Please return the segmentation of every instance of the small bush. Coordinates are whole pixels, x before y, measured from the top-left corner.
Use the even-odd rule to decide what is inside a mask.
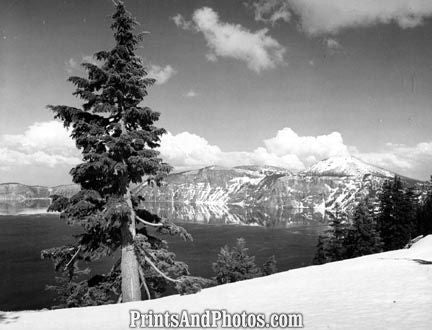
[[[235,282],[267,275],[269,275],[277,271],[275,257],[273,256],[266,261],[261,269],[256,265],[254,256],[248,256],[248,248],[246,248],[246,241],[242,238],[238,238],[235,246],[231,248],[227,245],[221,248],[217,261],[213,265],[213,269],[216,274],[215,279],[218,284],[223,284]]]

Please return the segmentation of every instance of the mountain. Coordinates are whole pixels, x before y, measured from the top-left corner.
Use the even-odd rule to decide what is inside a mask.
[[[240,166],[232,168],[226,168],[214,166],[169,175],[161,187],[151,187],[146,184],[138,185],[134,190],[145,198],[147,202],[165,202],[181,204],[234,205],[255,208],[309,209],[320,213],[333,212],[337,204],[350,213],[359,200],[368,195],[374,199],[380,191],[384,181],[393,177],[394,173],[365,163],[353,157],[333,157],[319,162],[304,171],[295,174],[285,169],[267,166]],[[406,182],[410,184],[416,183],[414,179],[407,179]]]
[[[310,168],[303,172],[306,175],[329,176],[337,176],[344,177],[342,176],[353,177],[362,177],[366,175],[371,175],[379,177],[389,178],[394,176],[396,174],[387,170],[376,167],[368,164],[354,157],[346,156],[342,156],[338,157],[334,157],[323,160],[310,167]]]
[[[228,204],[242,204],[249,197],[249,193],[266,177],[275,173],[279,173],[279,168],[273,173],[269,167],[262,168],[254,166],[253,167],[243,166],[235,168],[228,168],[216,166],[211,166],[196,170],[170,174],[164,181],[163,187],[150,187],[145,184],[137,186],[134,191],[143,195],[147,201],[164,202],[169,202],[173,201],[183,203]],[[287,175],[285,174],[276,174],[279,175]]]
[[[31,186],[18,183],[2,183],[0,186],[0,201],[20,201],[36,199],[48,199],[50,195],[58,194],[59,195],[63,195],[69,197],[79,191],[79,186],[75,185],[62,185],[54,187],[35,186]]]
[[[333,157],[321,161],[303,171],[295,173],[281,167],[248,165],[231,168],[216,166],[211,166],[200,169],[171,174],[167,176],[161,187],[150,186],[145,183],[134,186],[133,191],[143,196],[147,202],[167,203],[179,205],[203,205],[202,212],[208,218],[221,214],[228,214],[227,210],[234,210],[244,218],[243,211],[237,211],[244,207],[250,210],[246,217],[253,218],[256,210],[271,215],[275,213],[271,209],[278,209],[277,214],[282,216],[291,210],[307,210],[314,219],[316,214],[332,213],[338,204],[347,212],[352,211],[358,201],[368,195],[373,199],[377,197],[385,180],[390,179],[395,176],[393,172],[367,164],[354,157]],[[46,199],[53,194],[58,194],[70,197],[79,190],[78,185],[68,185],[53,187],[29,186],[17,183],[0,184],[0,201],[19,201],[35,199]],[[407,184],[420,186],[421,183],[412,179],[401,177]],[[193,216],[192,208],[188,207],[180,212],[178,208],[174,211]],[[229,221],[236,222],[238,218],[230,218]]]
[[[0,200],[20,200],[41,198],[44,196],[49,196],[49,188],[41,186],[29,186],[18,183],[4,183],[0,185]]]

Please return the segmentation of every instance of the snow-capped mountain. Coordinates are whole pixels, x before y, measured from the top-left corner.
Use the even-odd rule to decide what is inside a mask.
[[[354,157],[350,156],[341,156],[335,157],[328,158],[317,163],[302,173],[307,175],[330,176],[339,176],[362,177],[365,175],[372,175],[382,177],[393,177],[395,174],[389,171],[366,163]]]

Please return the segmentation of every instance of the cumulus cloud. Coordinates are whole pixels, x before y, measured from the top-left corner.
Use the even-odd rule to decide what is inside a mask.
[[[288,168],[294,171],[302,170],[318,161],[329,157],[353,155],[371,164],[391,170],[402,175],[423,179],[427,179],[431,174],[430,164],[432,163],[432,141],[419,143],[412,146],[388,143],[380,150],[373,152],[361,152],[355,147],[346,145],[341,134],[337,132],[315,136],[301,136],[290,128],[283,128],[272,137],[263,141],[261,145],[251,151],[235,151],[229,152],[222,150],[219,146],[211,144],[205,138],[189,132],[183,132],[175,135],[169,132],[162,136],[160,150],[162,157],[178,170],[197,168],[212,165],[218,165],[230,167],[240,165],[270,165]],[[51,169],[53,177],[58,174],[53,169],[59,167],[62,172],[80,162],[80,154],[66,129],[57,120],[47,122],[38,122],[31,125],[21,134],[6,134],[0,135],[0,173],[9,173],[7,177],[19,171],[21,177],[33,172],[36,165],[42,172]]]
[[[345,156],[352,155],[370,164],[390,170],[402,175],[420,179],[427,179],[432,173],[430,166],[432,162],[432,142],[423,142],[413,146],[399,145],[388,143],[382,149],[375,152],[361,152],[355,147],[346,145],[341,134],[337,132],[316,136],[300,136],[290,128],[283,128],[277,132],[274,137],[264,140],[262,145],[251,151],[241,151],[227,152],[222,150],[219,146],[211,144],[204,138],[192,133],[185,132],[175,135],[168,133],[162,137],[160,150],[163,157],[178,170],[192,169],[212,165],[217,165],[231,167],[241,165],[269,165],[283,167],[296,171],[304,169],[323,159],[336,156]]]
[[[162,155],[167,161],[178,169],[195,168],[211,165],[231,166],[244,165],[270,165],[284,167],[294,170],[301,170],[319,160],[329,157],[348,154],[348,148],[344,145],[342,137],[339,133],[335,132],[327,135],[317,136],[300,136],[289,128],[285,128],[277,132],[275,137],[263,141],[263,145],[250,152],[243,151],[231,152],[222,151],[220,147],[211,144],[204,138],[188,132],[180,133],[176,135],[169,133],[162,137],[160,150]]]
[[[377,152],[360,152],[357,148],[353,147],[350,148],[350,153],[371,164],[392,170],[395,172],[400,174],[417,178],[427,179],[432,173],[430,165],[432,162],[432,141],[429,142],[422,142],[412,146],[408,146],[403,144],[399,144],[387,143],[382,149]]]
[[[290,128],[285,128],[278,131],[275,137],[264,141],[264,145],[269,152],[278,156],[293,154],[299,157],[303,163],[307,165],[326,158],[335,156],[348,155],[348,148],[344,143],[341,134],[337,132],[333,132],[327,135],[313,136],[300,136]]]
[[[43,165],[51,167],[61,164],[75,165],[80,162],[79,153],[72,139],[71,139],[67,130],[58,121],[52,121],[48,122],[37,122],[27,128],[23,134],[5,134],[0,136],[0,163],[4,166],[8,167],[22,165],[30,165],[34,164]]]
[[[278,65],[284,63],[284,58],[285,48],[279,44],[277,40],[268,35],[268,29],[263,29],[253,32],[238,24],[225,23],[220,20],[218,14],[212,9],[208,7],[204,7],[195,11],[190,22],[185,21],[181,15],[175,16],[174,22],[180,27],[187,30],[194,30],[203,34],[206,40],[210,51],[207,55],[208,61],[216,61],[218,57],[232,58],[246,62],[247,66],[253,71],[258,72],[267,69],[275,68]]]
[[[255,12],[255,17],[269,17],[281,10],[288,12],[279,18],[286,21],[286,17],[291,18],[290,14],[295,14],[294,16],[298,17],[300,26],[302,30],[311,35],[330,34],[335,34],[346,28],[371,26],[377,24],[397,23],[401,28],[412,28],[422,24],[425,18],[432,16],[432,2],[428,0],[327,0],[259,0],[254,2]]]
[[[156,79],[156,85],[160,85],[164,84],[176,74],[177,72],[171,65],[167,65],[163,67],[156,65],[151,65],[148,73],[148,77]]]

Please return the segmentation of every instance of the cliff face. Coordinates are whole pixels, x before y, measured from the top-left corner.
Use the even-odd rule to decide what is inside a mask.
[[[173,202],[185,203],[226,204],[234,204],[244,202],[248,197],[249,192],[267,175],[263,172],[240,168],[225,168],[213,166],[198,170],[172,174],[167,177],[162,187],[156,188],[152,188],[146,185],[141,185],[135,188],[135,191],[141,193],[150,202]]]

